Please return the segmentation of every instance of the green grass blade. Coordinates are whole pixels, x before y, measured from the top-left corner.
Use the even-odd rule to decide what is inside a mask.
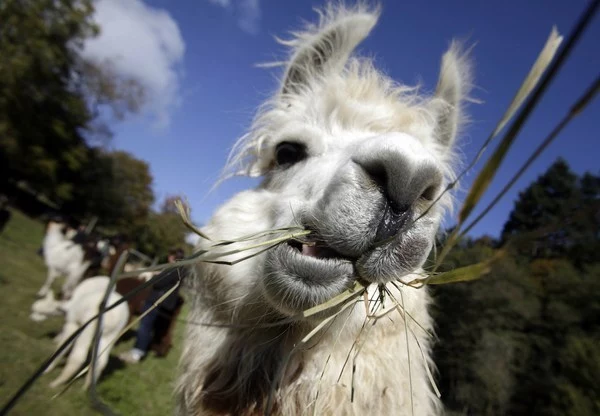
[[[453,269],[453,270],[430,276],[424,279],[417,279],[414,283],[425,283],[431,285],[439,285],[476,280],[482,277],[491,271],[493,265],[507,253],[504,249],[499,249],[494,256],[482,262],[467,266]]]
[[[508,191],[528,168],[551,143],[568,124],[572,120],[583,111],[586,106],[591,103],[600,90],[600,77],[597,77],[591,85],[552,131],[536,149],[511,179],[488,205],[461,233],[461,237],[465,236],[498,202]]]
[[[543,73],[555,55],[558,48],[562,42],[563,38],[559,34],[555,26],[553,27],[550,35],[545,45],[531,69],[512,101],[510,105],[492,133],[492,137],[496,136],[505,126],[532,91],[539,81]]]
[[[508,109],[499,122],[488,140],[488,143],[501,130],[512,117],[537,84],[540,78],[554,57],[562,39],[554,27],[543,49],[523,83],[519,89]],[[471,187],[459,214],[459,225],[464,222],[489,186],[505,156],[515,139],[519,130],[512,129],[504,138],[492,156],[482,170]]]
[[[434,205],[449,191],[454,188],[464,175],[474,167],[479,161],[491,142],[513,117],[534,88],[555,54],[563,38],[558,33],[554,26],[545,45],[528,74],[515,95],[508,108],[503,115],[492,132],[487,138],[479,150],[477,154],[469,164],[457,177],[453,182],[449,183],[447,187],[415,221],[417,221],[427,214]],[[469,209],[463,206],[463,210],[471,211],[474,205]]]
[[[348,300],[361,295],[366,288],[362,283],[356,281],[353,287],[347,290],[333,298],[328,301],[306,310],[302,312],[302,317],[308,317],[324,311],[331,308],[336,306]]]
[[[488,261],[484,261],[479,263],[454,269],[453,270],[435,275],[427,279],[427,284],[432,285],[436,285],[463,282],[475,280],[490,272],[491,268]]]

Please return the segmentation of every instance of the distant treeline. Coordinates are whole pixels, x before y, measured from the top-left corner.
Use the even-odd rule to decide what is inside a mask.
[[[488,275],[475,282],[439,286],[435,288],[435,318],[439,340],[436,345],[435,360],[438,366],[440,390],[449,415],[502,415],[587,416],[600,414],[600,226],[600,177],[587,173],[580,177],[572,173],[565,161],[559,160],[519,195],[499,240],[488,237],[464,240],[445,260],[444,269],[472,264],[489,258],[501,247],[512,241],[508,253]],[[519,241],[519,235],[528,237]]]
[[[125,152],[104,150],[112,134],[108,127],[110,121],[137,111],[144,103],[144,91],[136,80],[118,77],[109,64],[86,61],[80,53],[86,39],[96,36],[99,30],[92,20],[93,4],[91,0],[5,0],[0,2],[0,105],[0,191],[21,201],[26,200],[29,207],[42,199],[60,208],[61,213],[83,220],[98,217],[98,223],[104,230],[128,236],[141,251],[153,255],[164,255],[171,246],[184,244],[185,231],[169,197],[158,211],[151,209],[155,199],[152,189],[152,177],[147,163]],[[24,188],[39,197],[31,199],[23,193]]]

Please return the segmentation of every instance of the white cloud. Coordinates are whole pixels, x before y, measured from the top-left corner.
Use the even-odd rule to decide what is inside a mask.
[[[240,11],[240,17],[238,23],[241,29],[249,33],[254,34],[258,33],[261,14],[259,0],[241,0],[239,5]]]
[[[154,126],[161,128],[169,125],[171,112],[178,104],[180,100],[179,86],[181,75],[181,65],[185,50],[185,45],[177,23],[166,11],[146,5],[140,0],[96,0],[94,19],[101,29],[100,35],[86,42],[82,54],[84,58],[100,63],[109,62],[118,75],[135,79],[143,85],[147,96],[147,102],[142,111],[154,119]]]
[[[233,4],[232,0],[209,0],[209,2],[216,5],[232,11],[238,15],[238,26],[244,31],[250,34],[258,34],[261,15],[259,0],[238,0]]]
[[[209,0],[209,2],[222,7],[229,7],[231,4],[231,0]]]

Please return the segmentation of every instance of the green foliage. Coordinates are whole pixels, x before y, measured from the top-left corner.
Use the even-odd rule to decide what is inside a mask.
[[[0,110],[0,177],[16,182],[24,182],[27,188],[41,193],[58,204],[64,213],[80,219],[98,217],[98,223],[110,233],[124,234],[151,252],[164,253],[166,244],[182,245],[184,240],[173,215],[152,212],[151,207],[154,200],[151,175],[147,163],[125,152],[110,152],[89,145],[101,135],[110,135],[100,114],[111,114],[119,118],[140,108],[145,98],[143,88],[134,80],[118,76],[109,62],[100,64],[82,59],[81,51],[85,41],[100,32],[91,19],[94,10],[92,0],[5,0],[0,3]]]
[[[600,414],[600,389],[597,384],[597,380],[600,369],[600,333],[590,334],[583,333],[570,335],[564,340],[564,344],[558,354],[562,371],[564,378],[570,382],[562,382],[556,386],[556,393],[552,398],[556,409],[555,414],[587,415],[592,414]]]
[[[110,170],[106,176],[112,179],[104,183],[106,199],[104,205],[110,203],[114,211],[111,216],[117,227],[128,234],[145,223],[154,199],[152,188],[152,177],[147,163],[136,158],[125,152],[118,151],[104,154],[104,163]]]
[[[76,198],[63,205],[63,210],[83,218],[97,216],[99,224],[106,229],[126,235],[132,238],[148,220],[154,198],[152,187],[152,177],[147,163],[134,157],[130,154],[122,151],[107,152],[100,149],[92,149],[89,160],[79,179],[75,192]]]
[[[600,200],[600,177],[586,173],[581,179],[574,174],[564,160],[559,159],[539,178],[521,193],[504,227],[502,235],[503,242],[521,233],[542,229],[546,227],[550,228],[530,247],[531,253],[521,253],[527,256],[551,258],[564,256],[569,258],[577,265],[588,263],[594,260],[600,247],[598,243],[598,234],[600,230],[600,218],[597,214]]]
[[[455,411],[476,415],[490,415],[507,414],[508,398],[512,397],[514,385],[513,379],[514,359],[519,356],[519,347],[506,335],[524,329],[527,319],[535,313],[536,305],[528,301],[529,288],[520,284],[526,277],[526,273],[520,269],[512,257],[504,257],[496,263],[491,272],[480,280],[463,284],[437,286],[434,293],[436,300],[435,318],[439,340],[435,351],[437,364],[441,375],[440,386],[446,406]],[[457,267],[483,261],[494,255],[494,248],[482,245],[474,245],[469,248],[457,248],[447,256],[446,267]]]
[[[485,415],[579,415],[600,414],[600,390],[596,380],[600,370],[600,258],[596,255],[599,242],[597,209],[599,177],[589,174],[577,177],[564,161],[559,160],[543,175],[522,193],[504,229],[503,241],[512,241],[509,253],[494,263],[490,273],[480,280],[461,284],[436,286],[433,291],[436,301],[435,317],[440,341],[435,350],[443,399],[450,414]],[[488,238],[464,241],[447,256],[441,268],[446,270],[486,261],[505,248]],[[543,230],[536,239],[526,238],[533,231]]]
[[[78,66],[78,53],[84,39],[94,34],[97,28],[89,21],[93,9],[89,0],[77,2],[42,0],[5,0],[0,5],[0,55],[2,59],[0,66],[0,175],[28,181],[39,189],[45,189],[51,197],[61,200],[70,199],[73,187],[68,185],[87,160],[87,148],[81,133],[91,119],[82,91],[71,88],[71,79]]]
[[[93,149],[88,166],[84,169],[79,185],[76,189],[76,197],[73,202],[63,205],[64,209],[83,217],[97,216],[102,229],[109,234],[121,234],[129,238],[137,249],[150,256],[165,256],[169,250],[175,247],[185,247],[185,237],[188,232],[174,204],[178,196],[172,196],[165,199],[158,211],[151,210],[154,199],[152,188],[152,178],[148,164],[123,151],[106,152],[100,149]]]
[[[98,30],[91,20],[93,5],[92,0],[5,0],[0,3],[0,55],[2,59],[0,66],[0,176],[17,181],[26,181],[28,185],[60,203],[72,201],[75,197],[75,190],[80,184],[79,178],[93,156],[85,139],[95,137],[95,133],[107,133],[108,130],[99,117],[101,107],[105,106],[118,116],[139,109],[144,98],[143,89],[134,80],[119,78],[108,64],[100,65],[82,60],[80,53],[85,40],[96,35]]]
[[[505,239],[517,233],[534,230],[554,222],[559,218],[563,218],[566,214],[570,214],[576,204],[577,192],[577,176],[572,172],[564,160],[560,159],[524,191],[520,193],[514,209],[511,213],[508,220],[503,229],[503,235]]]
[[[185,244],[185,237],[188,231],[175,207],[174,201],[180,197],[172,196],[165,199],[159,212],[150,212],[146,226],[141,229],[138,235],[138,248],[145,253],[162,256],[166,254],[169,250],[177,247],[184,248]]]

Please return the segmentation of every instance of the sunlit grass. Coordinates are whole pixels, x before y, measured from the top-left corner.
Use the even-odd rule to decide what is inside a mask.
[[[0,397],[3,401],[12,395],[54,350],[52,338],[62,327],[64,319],[57,317],[38,323],[29,320],[30,307],[35,299],[36,293],[46,277],[46,271],[42,259],[35,253],[41,244],[43,236],[43,225],[16,211],[12,211],[13,217],[0,237],[0,287],[4,295],[0,307],[2,326],[0,333]],[[135,338],[127,336],[113,349],[109,363],[98,384],[98,392],[104,401],[120,414],[129,415],[168,415],[173,413],[172,395],[176,369],[182,345],[184,325],[180,323],[176,326],[173,348],[165,359],[151,356],[139,365],[126,367],[116,358],[117,353],[132,348]],[[48,383],[60,373],[60,367],[46,375],[42,376],[19,402],[11,413],[15,415],[96,415],[89,407],[87,394],[82,390],[83,378],[76,381],[69,390],[55,400],[50,398],[59,391],[48,388]],[[179,317],[187,316],[186,307]]]

